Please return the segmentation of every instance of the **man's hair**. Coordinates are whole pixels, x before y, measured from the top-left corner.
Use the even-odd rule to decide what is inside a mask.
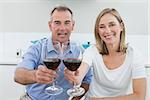
[[[60,11],[69,11],[73,17],[73,13],[71,9],[65,5],[58,5],[54,7],[51,12],[51,17],[52,15],[53,14],[55,10]]]

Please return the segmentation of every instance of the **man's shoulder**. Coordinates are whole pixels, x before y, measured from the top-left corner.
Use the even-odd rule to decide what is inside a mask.
[[[38,43],[42,44],[47,42],[51,40],[49,39],[44,37],[44,38],[39,39]]]
[[[37,46],[45,44],[50,40],[47,38],[42,38],[40,39],[35,43],[31,46]]]
[[[29,46],[29,50],[35,50],[33,51],[37,50],[35,51],[40,51],[45,44],[46,46],[46,42],[47,43],[49,39],[47,38],[42,38],[38,40],[37,41],[37,42],[32,44]]]

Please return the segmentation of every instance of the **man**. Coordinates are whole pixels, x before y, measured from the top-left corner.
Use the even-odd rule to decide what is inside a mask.
[[[73,86],[73,85],[68,82],[69,81],[64,78],[64,72],[63,72],[65,67],[62,61],[61,62],[58,68],[59,68],[59,72],[57,73],[51,69],[47,69],[43,64],[43,60],[45,57],[45,55],[52,58],[54,57],[55,58],[61,55],[61,58],[78,56],[80,48],[78,48],[75,44],[70,41],[70,35],[74,27],[75,22],[74,22],[73,18],[73,14],[71,10],[67,7],[63,5],[59,5],[54,8],[51,13],[51,18],[48,24],[50,29],[52,33],[51,37],[47,39],[43,39],[37,43],[29,47],[28,51],[26,53],[23,57],[22,62],[19,63],[17,68],[15,72],[14,80],[19,83],[25,85],[26,85],[26,94],[19,100],[68,100],[69,96],[67,94],[67,90]],[[57,95],[50,95],[45,92],[45,88],[49,86],[48,84],[53,83],[55,78],[56,84],[63,88],[63,92]],[[88,90],[92,75],[90,69],[88,73],[85,77],[84,80],[81,85],[86,91]],[[66,44],[67,48],[62,52],[54,45],[57,43],[61,44],[59,45]],[[79,100],[83,95],[79,97],[74,97],[73,100]]]

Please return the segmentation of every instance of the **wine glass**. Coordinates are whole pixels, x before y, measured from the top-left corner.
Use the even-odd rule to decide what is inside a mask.
[[[61,61],[59,58],[47,58],[43,60],[43,62],[48,69],[55,70],[56,71]],[[47,87],[45,90],[45,92],[49,94],[50,95],[57,95],[63,92],[63,88],[57,85],[56,86],[54,81],[52,84],[52,86]]]
[[[59,52],[59,55],[56,57],[52,58],[48,58],[47,55],[48,55],[47,52],[47,46],[45,49],[45,56],[44,54],[45,58],[43,62],[48,69],[51,69],[57,71],[55,70],[60,71],[58,68],[59,64],[60,64],[63,57],[63,53],[65,49],[66,51],[67,46],[69,42],[69,41],[66,42],[61,44],[61,43],[57,41],[53,41],[53,45],[55,49]],[[48,93],[50,95],[57,95],[63,92],[63,88],[55,84],[55,81],[54,83],[53,81],[52,86],[50,86],[45,89],[46,93]]]
[[[68,69],[71,71],[76,71],[79,67],[82,61],[82,57],[81,59],[82,55],[81,50],[78,58],[67,58],[63,59],[63,62],[64,64],[67,68]],[[80,84],[78,85],[75,83],[72,84],[74,85],[73,88],[71,88],[67,90],[67,94],[70,96],[74,96],[72,97],[76,96],[79,96],[85,93],[85,89],[81,87],[80,88]]]

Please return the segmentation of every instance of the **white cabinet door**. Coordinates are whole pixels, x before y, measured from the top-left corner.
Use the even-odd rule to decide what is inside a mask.
[[[146,100],[150,100],[150,66],[146,68],[147,78],[147,93]]]
[[[19,100],[19,98],[24,92],[24,86],[17,83],[15,83],[13,79],[14,75],[15,66],[12,66],[0,65],[0,100]]]

